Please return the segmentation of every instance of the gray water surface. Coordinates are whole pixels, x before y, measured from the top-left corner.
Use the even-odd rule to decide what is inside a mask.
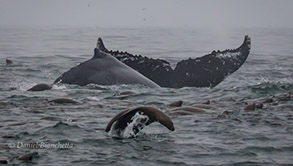
[[[245,103],[269,97],[281,95],[293,90],[293,29],[267,29],[263,28],[243,29],[234,29],[223,31],[204,29],[115,28],[14,28],[0,27],[0,115],[0,158],[8,158],[10,164],[49,165],[179,165],[270,165],[293,164],[293,104],[292,97],[285,101],[266,104],[264,108],[249,112],[244,111]],[[102,37],[108,49],[119,50],[150,57],[166,59],[174,65],[179,61],[190,57],[195,58],[209,53],[214,50],[221,50],[239,47],[247,33],[252,39],[252,47],[250,55],[245,63],[240,69],[214,88],[187,88],[175,89],[163,88],[153,89],[139,85],[127,85],[107,86],[89,85],[84,87],[62,84],[54,85],[52,90],[40,92],[27,92],[26,90],[38,83],[52,83],[58,76],[72,67],[92,57],[94,48],[98,37]],[[113,138],[103,131],[112,117],[123,110],[144,105],[153,106],[165,112],[169,110],[167,104],[181,99],[186,104],[210,100],[223,106],[217,112],[184,116],[171,116],[176,130],[172,132],[155,122],[147,127],[135,138],[121,139]],[[65,148],[30,148],[20,147],[21,144],[37,143],[53,144],[70,144]],[[55,104],[47,101],[60,97],[71,98],[80,102],[80,104]],[[27,162],[19,161],[12,158],[37,152],[32,161]],[[113,95],[125,91],[131,91],[137,94],[120,97]],[[5,59],[13,60],[13,66],[6,66]],[[225,111],[231,112],[227,115],[221,115]]]

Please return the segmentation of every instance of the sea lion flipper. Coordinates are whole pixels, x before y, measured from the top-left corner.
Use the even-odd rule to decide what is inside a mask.
[[[191,87],[213,87],[219,84],[226,77],[234,72],[239,69],[246,60],[249,54],[250,50],[251,41],[249,36],[245,36],[244,41],[241,46],[236,49],[232,50],[218,51],[214,51],[211,53],[201,57],[193,59],[189,58],[189,59],[178,62],[172,76],[174,78],[174,84],[173,86],[178,88],[186,86]]]
[[[124,111],[123,111],[114,116],[108,123],[106,128],[105,131],[108,132],[109,132],[114,122],[118,120],[118,119],[122,117],[122,115],[129,111],[130,110],[126,110]]]

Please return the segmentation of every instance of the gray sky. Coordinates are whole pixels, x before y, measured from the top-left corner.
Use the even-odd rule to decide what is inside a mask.
[[[291,17],[293,16],[293,0],[103,0],[105,1],[97,0],[0,0],[0,25],[33,26],[43,25],[44,26],[89,26],[112,27],[139,27],[143,26],[174,27],[210,27],[214,28],[229,27],[293,27],[293,22]]]

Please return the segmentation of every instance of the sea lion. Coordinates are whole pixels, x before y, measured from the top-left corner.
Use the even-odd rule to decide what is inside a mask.
[[[249,105],[245,106],[244,110],[247,111],[254,111],[256,107],[255,108],[255,103],[251,104],[247,104]]]
[[[6,65],[8,66],[13,64],[13,62],[11,60],[7,59],[6,60]]]
[[[268,98],[266,99],[265,99],[261,102],[264,104],[270,103],[274,102],[273,98]]]
[[[0,157],[0,164],[8,164],[8,159],[1,159]]]
[[[262,109],[263,107],[263,103],[255,103],[255,107],[259,109]]]
[[[75,104],[80,103],[76,101],[71,99],[65,98],[58,98],[56,99],[51,100],[48,102],[51,102],[59,104]]]
[[[182,112],[182,111],[191,113],[196,114],[206,113],[206,111],[202,109],[194,107],[189,106],[186,106],[182,107],[176,108],[170,111],[170,112],[175,113],[173,112],[178,112],[178,111]]]
[[[107,126],[105,130],[107,132],[111,131],[115,131],[118,136],[121,136],[128,125],[135,119],[132,118],[136,116],[136,115],[140,115],[147,116],[140,119],[139,118],[139,122],[137,126],[133,126],[133,130],[134,134],[137,134],[143,127],[143,125],[148,125],[152,123],[157,121],[170,130],[173,131],[175,130],[173,123],[169,117],[165,114],[157,109],[152,107],[137,107],[137,108],[126,110],[119,113],[111,119]]]
[[[181,100],[173,102],[168,105],[170,107],[181,107],[183,103],[183,102],[184,101]]]
[[[208,100],[201,103],[202,104],[210,104],[211,102],[212,101]]]
[[[245,103],[247,104],[244,109],[244,111],[254,111],[256,109],[262,109],[264,105],[262,102],[254,102],[251,104]]]
[[[27,161],[31,161],[33,158],[34,157],[38,155],[38,152],[32,152],[34,153],[27,154],[17,158],[17,160]]]
[[[175,116],[180,116],[178,115],[182,116],[189,115],[193,115],[195,114],[187,111],[179,110],[177,111],[169,112],[170,115]]]
[[[42,84],[38,84],[27,90],[28,91],[41,91],[48,90],[52,89],[52,86],[47,84],[41,83]]]
[[[216,109],[216,107],[206,104],[192,104],[191,107],[194,107],[204,109],[214,109],[212,110]]]

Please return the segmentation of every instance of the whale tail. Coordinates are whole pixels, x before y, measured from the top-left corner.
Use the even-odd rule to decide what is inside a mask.
[[[214,51],[211,53],[198,58],[183,60],[177,63],[175,69],[172,69],[170,63],[164,60],[160,59],[154,59],[146,57],[139,55],[133,55],[129,53],[125,52],[113,51],[108,51],[104,46],[102,39],[100,43],[99,48],[109,53],[120,61],[124,63],[139,72],[159,85],[163,87],[179,88],[184,87],[213,87],[217,85],[222,81],[229,75],[238,70],[246,60],[249,54],[251,46],[251,40],[249,36],[245,36],[244,41],[241,46],[234,50]]]
[[[211,53],[201,57],[193,59],[183,60],[178,62],[174,70],[173,76],[176,80],[172,86],[180,88],[184,86],[193,87],[213,87],[217,85],[224,80],[224,78],[238,70],[246,60],[249,54],[251,45],[251,40],[249,36],[245,36],[244,41],[240,47],[234,50],[214,51]]]

